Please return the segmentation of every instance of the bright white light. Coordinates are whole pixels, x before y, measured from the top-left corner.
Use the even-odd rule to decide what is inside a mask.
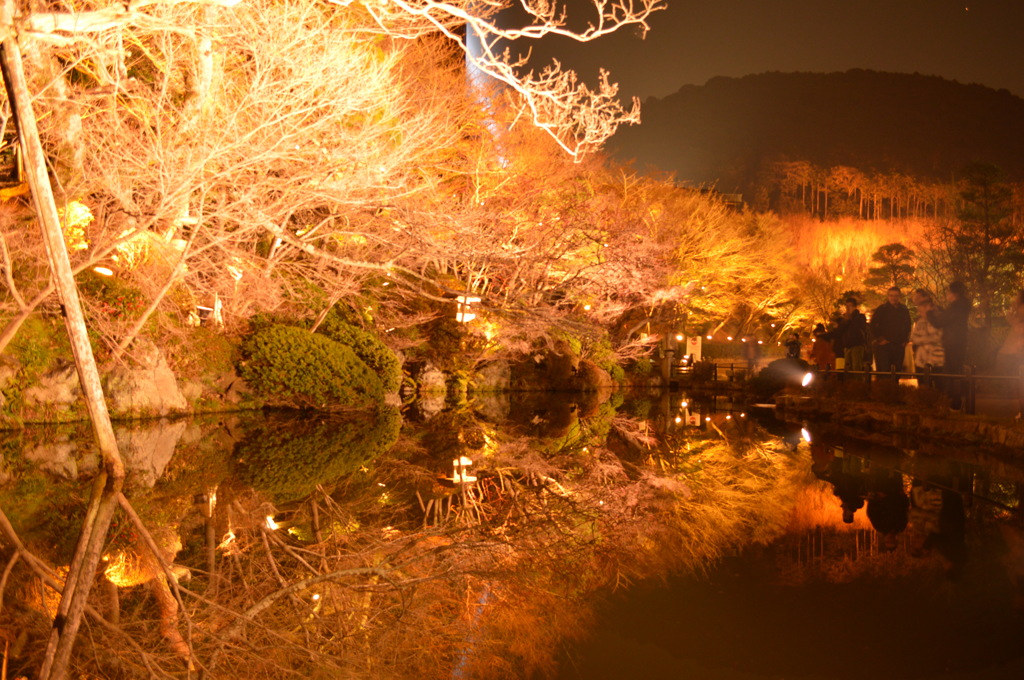
[[[279,528],[279,525],[275,521],[273,517],[268,515],[266,518],[266,524],[267,528],[271,530],[275,530]]]
[[[687,408],[689,404],[688,403],[687,401],[683,401],[680,406],[682,408]]]
[[[677,341],[681,341],[683,340],[683,336],[680,334],[678,334],[675,336]]]
[[[97,266],[93,268],[94,272],[103,276],[113,276],[114,272],[110,268],[102,266]]]
[[[734,340],[733,339],[733,337],[731,336],[727,336],[727,340],[730,341]]]
[[[808,386],[812,383],[814,376],[812,372],[808,372],[804,374],[800,384],[804,387]]]
[[[801,428],[801,437],[806,443],[811,443],[811,436],[809,432],[806,428]]]
[[[680,423],[682,422],[682,417],[678,416],[676,417],[675,418],[675,423],[679,424]]]
[[[321,595],[319,593],[315,593],[311,596],[314,601],[318,601],[320,599]]]
[[[589,304],[585,304],[582,308],[586,311],[590,311],[591,309],[591,305]]]

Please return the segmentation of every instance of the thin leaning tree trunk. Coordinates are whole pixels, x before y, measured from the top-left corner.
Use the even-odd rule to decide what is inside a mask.
[[[103,393],[98,368],[92,350],[65,243],[33,111],[13,22],[15,11],[13,0],[4,0],[0,14],[0,31],[3,39],[0,45],[0,65],[11,109],[14,115],[32,198],[64,317],[83,394],[105,470],[94,487],[89,522],[83,526],[71,571],[66,580],[39,677],[43,680],[62,680],[66,677],[72,649],[95,577],[102,550],[124,478],[124,470]]]

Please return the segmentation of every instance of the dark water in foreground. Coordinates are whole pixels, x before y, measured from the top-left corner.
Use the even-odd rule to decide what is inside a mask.
[[[616,678],[699,678],[703,680],[911,678],[1001,679],[1024,678],[1024,533],[1020,529],[1021,470],[964,450],[919,452],[915,441],[907,441],[905,450],[811,431],[811,465],[826,494],[797,500],[797,516],[785,534],[768,544],[739,549],[701,575],[673,576],[662,582],[640,584],[607,598],[599,607],[598,624],[590,636],[564,653],[558,677],[564,680]],[[785,434],[794,443],[799,430],[790,427]],[[844,522],[844,509],[853,509],[852,523]]]
[[[327,651],[356,677],[478,678],[541,677],[549,669],[559,678],[693,678],[697,679],[1024,678],[1024,462],[908,440],[898,446],[812,427],[805,431],[727,404],[664,395],[602,403],[573,403],[561,395],[532,395],[528,402],[447,409],[417,405],[375,420],[344,420],[304,414],[235,414],[118,426],[119,444],[131,470],[127,493],[193,591],[205,597],[191,610],[197,635],[189,640],[200,663],[209,665],[234,646],[216,638],[227,617],[313,574],[374,565],[389,569],[387,587],[374,576],[348,575],[264,609],[259,620],[272,635],[263,641],[250,626],[251,648],[208,677],[280,677],[280,667],[311,678],[324,665],[303,650]],[[29,546],[52,565],[68,564],[97,459],[86,433],[68,425],[0,433],[0,506]],[[106,608],[156,656],[149,660],[174,677],[181,669],[158,625],[153,571],[131,526],[119,518],[110,535]],[[53,601],[15,564],[0,617],[0,635],[35,626],[14,657],[14,675],[32,675],[38,659],[30,645],[48,630]],[[107,651],[95,635],[82,655],[83,677],[147,677],[147,670]],[[693,558],[664,560],[666,540]]]

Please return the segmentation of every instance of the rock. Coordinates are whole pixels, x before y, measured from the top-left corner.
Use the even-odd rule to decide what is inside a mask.
[[[474,411],[486,419],[492,422],[501,422],[508,418],[510,410],[510,397],[508,392],[500,391],[482,391],[473,394],[470,402]]]
[[[608,372],[591,361],[584,359],[580,361],[573,383],[575,388],[585,392],[609,391],[615,387],[615,383]]]
[[[80,404],[82,393],[77,372],[74,364],[61,361],[59,365],[41,376],[35,384],[26,388],[23,393],[24,417],[25,421],[69,419],[84,416],[84,404]],[[46,418],[42,418],[44,410]]]
[[[173,456],[176,446],[189,424],[184,420],[172,421],[162,419],[142,426],[121,427],[115,428],[115,435],[120,452],[128,469],[132,471],[135,483],[151,489],[163,473],[167,465]]]
[[[188,403],[178,386],[176,379],[160,350],[151,342],[140,340],[135,355],[137,362],[136,367],[118,366],[107,374],[105,388],[108,406],[113,415],[133,417],[144,416],[164,416],[188,411]]]
[[[193,404],[203,397],[205,390],[205,386],[199,381],[191,380],[183,383],[180,388],[183,396],[189,404]]]
[[[474,371],[471,381],[472,392],[494,392],[507,390],[511,382],[511,368],[508,362],[504,360],[490,361]]]
[[[447,391],[447,377],[445,373],[431,364],[427,364],[417,377],[418,391],[422,394],[440,392],[443,396]]]
[[[446,394],[443,392],[432,391],[422,394],[417,402],[418,407],[425,418],[430,418],[441,412],[444,408],[446,404]]]
[[[79,469],[74,454],[76,450],[76,446],[72,441],[62,440],[30,447],[23,452],[25,460],[38,466],[42,470],[69,479],[76,479],[79,473]]]
[[[234,380],[231,381],[223,395],[224,401],[231,404],[238,404],[246,400],[252,391],[249,385],[244,379],[239,376],[235,375]]]

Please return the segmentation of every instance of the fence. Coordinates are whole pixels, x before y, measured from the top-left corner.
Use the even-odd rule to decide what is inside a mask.
[[[918,385],[927,385],[952,392],[952,386],[961,395],[963,411],[968,414],[976,414],[979,387],[985,383],[1009,387],[1010,399],[1019,399],[1024,393],[1024,367],[1020,367],[1018,375],[979,374],[974,366],[966,366],[963,374],[950,374],[932,371],[929,365],[922,372],[878,371],[869,369],[858,371],[843,369],[808,369],[817,379],[842,381],[851,380],[862,380],[867,382],[880,379],[896,381],[903,379],[915,379]],[[713,382],[745,382],[752,377],[748,362],[715,363],[711,362],[699,362],[693,366],[675,365],[672,372],[673,381],[688,378],[694,383]]]

